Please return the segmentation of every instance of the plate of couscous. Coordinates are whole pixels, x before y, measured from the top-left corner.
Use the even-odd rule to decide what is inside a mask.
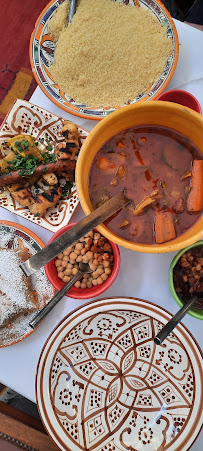
[[[179,48],[177,32],[173,21],[169,13],[159,0],[79,0],[72,22],[68,24],[69,0],[52,0],[42,12],[37,21],[30,42],[30,60],[35,79],[45,94],[59,107],[72,114],[89,119],[100,120],[118,108],[133,103],[154,100],[166,87],[173,75],[177,64]]]

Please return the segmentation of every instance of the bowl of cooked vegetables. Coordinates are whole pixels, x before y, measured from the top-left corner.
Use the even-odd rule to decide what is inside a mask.
[[[88,299],[99,295],[108,289],[114,282],[118,274],[120,266],[120,254],[118,246],[110,241],[95,229],[94,229],[71,246],[58,255],[57,257],[45,265],[45,270],[49,280],[58,291],[79,271],[79,262],[88,263],[92,272],[88,274],[85,273],[82,279],[76,282],[74,286],[68,291],[67,296],[72,298],[83,299]],[[54,234],[49,242],[51,242],[75,225],[75,223],[71,223],[61,229]]]
[[[197,298],[192,309],[187,312],[195,318],[203,320],[203,241],[201,240],[192,245],[185,248],[178,252],[175,256],[170,266],[169,273],[169,284],[171,293],[174,299],[179,306],[182,307],[186,301],[190,299],[192,296],[196,296]]]
[[[168,102],[152,102],[128,106],[118,110],[107,117],[92,130],[83,145],[76,166],[76,180],[77,190],[83,210],[87,214],[123,189],[126,195],[131,201],[130,205],[98,227],[99,232],[115,243],[135,251],[150,253],[160,253],[178,250],[192,244],[202,237],[203,231],[203,143],[202,136],[203,118],[197,113],[188,108]]]

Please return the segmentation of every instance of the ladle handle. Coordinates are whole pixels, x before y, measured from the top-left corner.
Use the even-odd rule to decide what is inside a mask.
[[[76,282],[78,280],[84,275],[84,272],[80,271],[78,271],[69,282],[67,282],[61,290],[57,292],[55,296],[45,305],[39,313],[37,313],[35,317],[31,320],[29,324],[32,329],[35,329],[42,321],[47,315],[56,305],[62,298],[70,289]]]
[[[154,338],[154,342],[158,345],[161,345],[163,342],[182,319],[188,311],[193,305],[197,299],[197,296],[193,296],[190,300],[186,302],[182,308],[176,313]]]
[[[30,276],[31,274],[39,270],[40,268],[53,259],[60,253],[73,244],[81,238],[86,234],[92,230],[98,225],[102,223],[111,216],[122,208],[129,204],[130,200],[126,198],[124,194],[124,190],[122,190],[109,200],[103,204],[98,208],[94,210],[87,216],[57,238],[26,261],[20,265],[21,269],[22,269],[26,276]]]

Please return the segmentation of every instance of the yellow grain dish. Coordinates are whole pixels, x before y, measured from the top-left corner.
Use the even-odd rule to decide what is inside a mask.
[[[55,64],[49,68],[54,80],[67,95],[80,103],[84,103],[92,107],[115,107],[123,104],[133,99],[138,95],[149,88],[159,77],[163,71],[168,57],[172,51],[172,42],[167,38],[166,29],[162,26],[151,12],[143,7],[127,6],[121,3],[110,0],[80,0],[78,7],[71,24],[65,27],[64,18],[65,11],[68,11],[66,2],[60,6],[60,10],[54,16],[50,22],[49,32],[53,35],[56,41],[55,58]]]

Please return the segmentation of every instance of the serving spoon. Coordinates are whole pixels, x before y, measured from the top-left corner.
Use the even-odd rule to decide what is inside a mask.
[[[183,306],[169,321],[154,338],[155,345],[156,344],[160,346],[163,342],[168,336],[172,331],[179,323],[188,311],[194,304],[195,302],[198,298],[197,296],[192,296]]]
[[[70,5],[68,17],[68,23],[71,23],[76,10],[77,0],[70,0]]]
[[[130,204],[132,201],[125,197],[125,191],[121,190],[119,193],[103,204],[98,208],[92,211],[90,214],[80,221],[77,224],[61,235],[26,261],[21,264],[20,267],[23,271],[26,276],[29,276],[39,270],[40,268],[53,259],[60,253],[73,244],[97,226],[113,215],[113,214]]]
[[[78,280],[80,280],[84,274],[85,273],[91,273],[92,271],[90,268],[89,263],[85,263],[81,262],[79,264],[79,270],[73,277],[70,281],[65,284],[62,288],[42,309],[39,313],[37,313],[35,317],[31,320],[29,324],[32,329],[35,329],[47,315],[56,305],[62,298]]]

